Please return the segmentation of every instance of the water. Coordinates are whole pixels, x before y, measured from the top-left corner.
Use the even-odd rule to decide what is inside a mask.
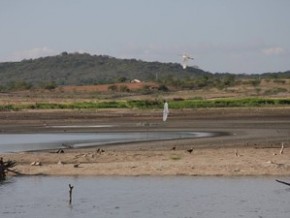
[[[34,134],[36,133],[28,134],[0,134],[0,153],[7,152],[12,152],[33,150],[52,149],[61,148],[63,143],[68,144],[74,147],[90,146],[97,145],[102,145],[116,143],[138,141],[154,140],[175,139],[187,138],[208,137],[215,135],[214,133],[206,132],[125,132],[121,133],[48,133]]]
[[[244,217],[251,218],[288,218],[290,213],[290,188],[277,182],[271,177],[246,177],[242,178],[214,177],[115,177],[20,177],[12,178],[7,182],[0,184],[0,218],[24,218],[28,217],[49,218],[81,217],[86,218],[96,217],[109,218],[150,218],[154,217],[163,218],[188,218],[192,217],[205,218],[215,218],[219,217],[226,218]],[[74,184],[72,204],[68,204],[68,184]],[[290,178],[281,178],[285,181],[290,180]]]

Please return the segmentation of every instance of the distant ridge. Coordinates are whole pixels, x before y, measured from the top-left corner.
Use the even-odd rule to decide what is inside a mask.
[[[133,79],[138,79],[144,81],[151,81],[171,79],[177,79],[194,78],[203,75],[209,75],[210,73],[193,67],[189,67],[185,69],[178,63],[171,63],[149,62],[133,59],[120,59],[104,55],[92,55],[85,53],[70,53],[64,52],[59,55],[39,58],[37,59],[24,60],[20,62],[10,62],[0,63],[0,76],[1,86],[4,86],[10,83],[17,82],[23,82],[35,85],[52,82],[58,85],[85,85],[111,83],[125,81],[129,81]]]

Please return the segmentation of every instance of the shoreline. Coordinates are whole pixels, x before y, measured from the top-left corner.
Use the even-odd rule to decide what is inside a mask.
[[[69,112],[58,111],[54,112],[38,111],[37,113],[25,111],[21,112],[1,113],[3,121],[0,125],[1,133],[58,132],[76,133],[81,132],[115,132],[148,131],[148,127],[152,131],[196,131],[225,132],[230,133],[210,138],[182,139],[158,141],[123,143],[116,145],[105,145],[86,148],[64,149],[64,153],[55,153],[57,150],[30,152],[4,153],[0,155],[5,161],[9,159],[17,162],[13,170],[18,171],[19,175],[24,175],[89,176],[216,176],[290,176],[290,114],[288,108],[258,108],[246,109],[220,109],[177,111],[172,111],[165,126],[161,124],[159,111],[121,111],[113,110]],[[64,128],[72,125],[114,125],[109,128]],[[53,129],[48,127],[62,124],[63,128]],[[284,152],[280,155],[281,143],[285,145]],[[102,148],[105,152],[98,153],[97,148]],[[186,151],[193,147],[192,153]]]
[[[290,176],[290,162],[289,158],[290,152],[286,148],[281,156],[277,148],[207,148],[203,149],[193,149],[192,153],[183,150],[157,151],[116,151],[106,150],[100,154],[94,149],[83,149],[82,151],[66,150],[62,153],[36,152],[28,152],[12,153],[1,155],[6,160],[10,159],[16,161],[17,165],[13,169],[22,175],[31,176],[39,175],[64,176],[161,176]]]

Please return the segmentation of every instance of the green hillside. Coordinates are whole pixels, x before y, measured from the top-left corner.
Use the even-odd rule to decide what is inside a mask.
[[[184,70],[180,64],[176,63],[145,62],[140,60],[130,59],[119,59],[112,57],[101,55],[80,54],[78,53],[69,54],[64,51],[61,55],[40,58],[32,60],[24,60],[20,62],[12,62],[0,63],[0,86],[5,86],[17,83],[23,83],[35,86],[43,84],[52,83],[56,85],[80,85],[97,84],[110,83],[124,81],[128,81],[134,79],[138,79],[144,81],[164,80],[185,79],[193,79],[196,77],[203,75],[210,75],[210,73],[191,67]]]

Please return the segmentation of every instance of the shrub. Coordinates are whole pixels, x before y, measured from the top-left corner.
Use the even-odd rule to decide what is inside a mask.
[[[276,79],[272,81],[275,83],[280,84],[285,84],[287,82],[284,80],[280,79]]]
[[[264,94],[265,95],[273,95],[285,92],[289,91],[288,90],[284,88],[280,88],[278,87],[276,88],[270,89],[265,91]]]
[[[121,92],[130,92],[130,89],[125,85],[121,85],[119,89]]]
[[[43,88],[48,90],[52,90],[56,88],[57,86],[55,82],[48,82],[46,85],[45,83]]]
[[[118,87],[115,85],[111,85],[107,88],[111,91],[117,91]]]
[[[168,87],[165,85],[163,84],[159,86],[158,89],[160,91],[164,91],[165,92],[169,91]]]

